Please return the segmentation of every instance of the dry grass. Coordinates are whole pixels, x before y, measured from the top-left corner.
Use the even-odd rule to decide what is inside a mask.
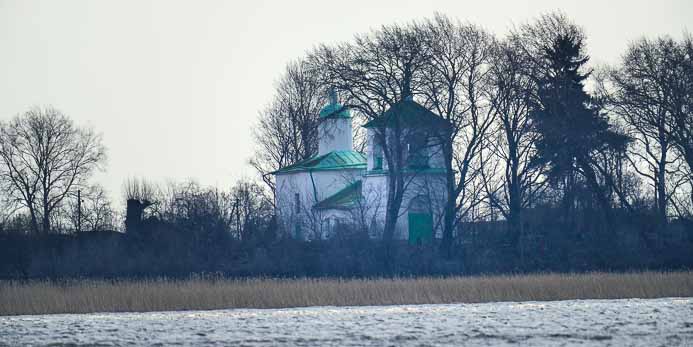
[[[683,272],[671,272],[560,274],[476,277],[397,279],[298,279],[292,280],[274,279],[224,280],[194,279],[186,280],[104,281],[76,281],[60,284],[44,281],[24,282],[0,282],[0,315],[140,311],[185,310],[236,308],[271,308],[333,305],[337,306],[489,302],[496,301],[538,301],[580,299],[687,297],[693,296],[693,271]]]

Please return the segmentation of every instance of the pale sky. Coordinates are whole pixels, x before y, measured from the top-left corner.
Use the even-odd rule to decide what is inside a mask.
[[[82,125],[89,125],[102,133],[109,157],[106,169],[95,177],[115,197],[120,197],[121,183],[130,176],[143,177],[156,181],[194,179],[203,184],[227,188],[240,177],[255,178],[255,173],[247,164],[253,150],[251,130],[260,110],[271,100],[275,83],[290,60],[300,57],[314,45],[349,40],[355,35],[386,24],[426,18],[437,12],[480,25],[500,36],[506,34],[513,25],[521,24],[549,11],[561,10],[586,30],[592,63],[615,63],[632,39],[668,34],[680,39],[683,32],[693,30],[693,0],[628,1],[562,1],[552,0],[530,1],[374,1],[68,1],[0,1],[0,119],[6,120],[34,105],[53,105]]]

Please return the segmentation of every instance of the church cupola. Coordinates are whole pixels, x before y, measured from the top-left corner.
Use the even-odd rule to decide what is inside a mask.
[[[352,120],[349,110],[338,102],[336,94],[332,89],[329,96],[329,102],[326,106],[322,108],[319,114],[320,119],[318,129],[319,142],[318,155],[323,155],[335,151],[353,151],[352,136]]]

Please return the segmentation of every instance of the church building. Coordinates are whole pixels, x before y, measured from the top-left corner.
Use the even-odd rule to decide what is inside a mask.
[[[365,124],[366,134],[365,153],[354,151],[352,118],[348,109],[339,103],[333,93],[329,103],[319,113],[318,135],[319,139],[318,153],[312,157],[276,171],[276,201],[278,221],[281,229],[298,239],[324,239],[334,236],[343,227],[358,230],[368,231],[371,237],[380,237],[384,226],[388,194],[388,163],[384,150],[391,154],[396,132],[400,141],[397,147],[401,149],[404,167],[399,170],[404,179],[404,192],[394,238],[415,243],[425,242],[442,235],[443,214],[446,198],[445,179],[446,175],[441,142],[449,128],[447,122],[416,102],[410,97],[395,104],[380,117]]]

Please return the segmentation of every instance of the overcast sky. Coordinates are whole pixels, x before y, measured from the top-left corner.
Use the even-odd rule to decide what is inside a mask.
[[[121,183],[128,177],[139,176],[159,181],[192,178],[202,183],[227,188],[239,177],[255,177],[247,163],[253,151],[251,129],[260,111],[271,99],[274,85],[288,61],[299,57],[316,44],[349,40],[353,35],[387,24],[425,18],[437,12],[478,24],[501,36],[512,27],[549,11],[561,10],[586,30],[592,63],[612,63],[617,61],[629,42],[642,36],[652,37],[665,34],[680,38],[685,30],[693,30],[693,0],[668,1],[559,1],[553,0],[531,1],[403,1],[184,1],[0,1],[0,119],[6,120],[34,105],[52,105],[72,117],[78,124],[91,126],[103,134],[109,157],[106,170],[95,177],[115,196],[120,196]]]

